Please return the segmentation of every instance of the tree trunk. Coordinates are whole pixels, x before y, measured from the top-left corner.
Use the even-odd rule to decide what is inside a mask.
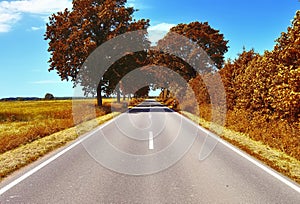
[[[117,103],[120,103],[120,91],[118,87],[117,90]]]
[[[163,100],[166,100],[167,98],[168,93],[168,89],[165,88],[163,92]]]
[[[102,105],[102,99],[101,86],[101,82],[99,82],[97,89],[97,105],[100,107],[102,107],[103,103]]]

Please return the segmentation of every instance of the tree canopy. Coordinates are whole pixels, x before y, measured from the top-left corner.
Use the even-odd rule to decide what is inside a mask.
[[[49,23],[47,23],[47,29],[45,35],[45,40],[49,40],[49,46],[48,50],[51,54],[49,71],[56,70],[62,80],[73,80],[74,86],[79,82],[76,79],[83,64],[90,54],[99,46],[105,42],[121,34],[131,31],[146,29],[149,25],[149,20],[142,19],[137,21],[133,19],[133,14],[136,10],[134,8],[125,6],[127,0],[118,0],[114,1],[108,0],[74,0],[72,10],[65,9],[64,11],[52,15],[49,19]],[[101,84],[100,82],[97,92],[99,106],[102,102],[101,97]],[[83,82],[90,79],[82,79],[81,82]]]
[[[186,37],[197,43],[207,54],[215,64],[215,66],[219,69],[221,69],[224,62],[224,55],[228,50],[229,47],[227,45],[228,41],[224,39],[224,35],[219,32],[221,31],[213,29],[208,23],[209,22],[200,23],[202,22],[191,22],[193,23],[185,24],[179,24],[171,29],[170,31],[173,32],[177,33]]]
[[[98,101],[98,105],[102,106],[102,93],[104,92],[108,95],[116,90],[118,96],[121,90],[124,94],[128,94],[133,90],[128,86],[122,86],[121,80],[126,74],[139,67],[150,65],[155,65],[167,67],[179,74],[187,81],[195,77],[197,71],[193,67],[195,60],[191,61],[192,58],[200,61],[199,56],[194,56],[195,53],[189,53],[192,48],[186,45],[191,41],[201,47],[213,61],[213,66],[219,69],[223,66],[224,53],[228,50],[227,42],[219,31],[212,28],[206,23],[195,22],[188,24],[180,24],[172,28],[168,34],[162,39],[154,49],[145,49],[140,51],[127,53],[126,56],[122,56],[107,69],[104,75],[100,76],[93,74],[94,70],[90,71],[85,68],[84,64],[94,50],[105,43],[121,35],[131,31],[146,30],[149,25],[149,20],[142,19],[138,20],[133,19],[133,15],[136,10],[134,8],[126,6],[126,0],[74,0],[72,10],[66,9],[51,16],[47,25],[47,29],[45,35],[45,40],[49,40],[49,46],[48,50],[51,54],[49,71],[56,71],[62,80],[71,80],[75,86],[79,84],[82,86],[85,94],[97,95]],[[175,49],[186,51],[177,56],[165,50],[159,50],[170,46],[180,46]],[[172,33],[176,33],[180,36],[184,36],[188,41],[185,46],[179,43]],[[144,33],[143,43],[148,44],[146,37],[147,33]],[[95,81],[99,82],[96,87],[91,85],[91,81]],[[118,45],[116,50],[120,49],[127,45]],[[164,78],[167,81],[168,76],[156,76]],[[108,55],[105,49],[103,51],[104,55]]]

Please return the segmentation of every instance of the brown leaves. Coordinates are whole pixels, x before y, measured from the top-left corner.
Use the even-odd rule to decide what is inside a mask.
[[[188,38],[197,43],[211,58],[215,63],[215,66],[220,69],[222,66],[224,62],[224,54],[228,51],[228,47],[227,45],[228,41],[224,40],[224,38],[223,34],[220,34],[219,30],[216,30],[210,27],[210,26],[207,22],[203,23],[197,22],[193,22],[189,24],[180,24],[172,28],[171,27],[171,32],[175,32]]]
[[[279,59],[284,65],[293,65],[295,69],[296,68],[300,66],[300,11],[299,9],[296,13],[296,14],[292,23],[292,26],[288,27],[287,32],[283,32],[280,37],[276,40],[277,43],[275,47],[274,51]]]
[[[252,50],[247,52],[245,51],[232,63],[229,61],[221,71],[221,73],[226,90],[228,107],[230,109],[237,108],[242,109],[246,109],[249,111],[259,113],[266,116],[268,120],[279,119],[283,119],[290,122],[299,122],[300,110],[300,49],[299,45],[300,39],[300,11],[298,11],[293,22],[291,27],[289,27],[287,33],[282,33],[273,51],[270,52],[266,51],[261,57]]]
[[[49,71],[56,70],[62,80],[67,80],[71,79],[75,85],[80,82],[85,88],[86,92],[93,92],[95,87],[89,85],[91,79],[89,75],[77,76],[84,62],[94,50],[105,42],[115,37],[128,31],[133,31],[147,28],[149,24],[149,20],[142,20],[136,21],[131,18],[135,10],[130,7],[125,7],[126,0],[117,0],[113,1],[109,0],[75,0],[73,3],[73,9],[70,11],[66,9],[65,11],[54,14],[49,18],[49,23],[47,23],[47,30],[45,34],[45,40],[49,40],[49,46],[48,50],[51,54]],[[101,76],[98,77],[100,81]]]

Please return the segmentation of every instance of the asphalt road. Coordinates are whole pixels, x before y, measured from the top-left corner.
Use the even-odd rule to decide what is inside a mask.
[[[213,137],[208,137],[206,132],[178,114],[152,100],[147,100],[130,111],[121,115],[115,119],[80,138],[56,154],[49,156],[31,165],[12,177],[4,181],[0,186],[0,203],[291,203],[300,203],[300,195],[299,186],[281,176],[228,144]],[[201,150],[207,158],[199,160],[199,154]]]

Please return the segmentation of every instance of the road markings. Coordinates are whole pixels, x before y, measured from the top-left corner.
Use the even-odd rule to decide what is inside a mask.
[[[149,150],[153,150],[154,148],[153,134],[153,133],[151,130],[149,133]]]

